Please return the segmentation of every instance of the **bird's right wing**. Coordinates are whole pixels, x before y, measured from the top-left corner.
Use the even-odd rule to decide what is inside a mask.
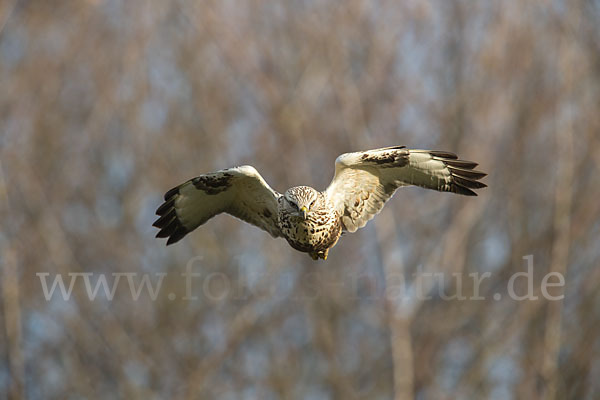
[[[272,189],[252,166],[242,166],[234,168],[226,169],[196,177],[168,191],[164,197],[165,202],[157,209],[156,214],[160,216],[152,225],[160,229],[156,236],[160,238],[168,238],[167,245],[177,242],[190,232],[214,216],[223,212],[230,214],[256,226],[268,232],[274,237],[281,236],[277,221],[277,200],[281,195]]]
[[[476,196],[474,190],[487,186],[477,180],[487,175],[473,169],[478,165],[474,162],[459,160],[455,154],[447,152],[423,150],[408,150],[403,145],[360,152],[342,154],[336,160],[334,178],[325,193],[342,217],[342,222],[346,230],[353,232],[362,227],[382,209],[385,203],[400,186],[414,185],[436,190],[471,196]]]

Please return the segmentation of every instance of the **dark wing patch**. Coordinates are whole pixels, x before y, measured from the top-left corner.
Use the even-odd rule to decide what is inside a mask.
[[[395,168],[402,167],[408,164],[408,158],[409,154],[407,150],[404,150],[404,146],[394,147],[386,148],[371,152],[366,152],[360,156],[361,165],[375,165],[381,168]]]
[[[209,195],[215,195],[220,193],[228,189],[231,185],[231,180],[233,175],[229,173],[224,173],[218,176],[212,175],[206,175],[194,178],[192,181],[193,185],[199,190],[203,191]]]

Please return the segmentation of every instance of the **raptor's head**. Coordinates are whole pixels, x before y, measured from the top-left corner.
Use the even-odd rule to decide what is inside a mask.
[[[298,187],[293,187],[287,190],[284,195],[285,205],[290,214],[306,219],[307,215],[317,202],[319,198],[319,192],[311,187],[305,186],[296,186]]]

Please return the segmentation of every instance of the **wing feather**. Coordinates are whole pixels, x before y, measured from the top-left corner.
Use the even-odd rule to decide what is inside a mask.
[[[325,193],[342,216],[342,222],[347,231],[353,232],[362,227],[379,212],[399,187],[409,185],[421,186],[425,188],[471,196],[477,196],[474,190],[486,187],[484,183],[478,181],[488,174],[473,169],[478,165],[472,161],[459,160],[456,154],[444,151],[414,150],[407,149],[402,145],[359,152],[343,154],[337,158],[334,178]]]
[[[168,238],[167,245],[174,243],[180,240],[187,234],[216,215],[225,212],[254,225],[268,232],[274,237],[281,236],[277,221],[277,198],[281,195],[269,187],[256,169],[250,166],[242,166],[234,168],[226,169],[196,177],[168,191],[164,197],[164,203],[155,211],[159,217],[152,225],[160,229],[156,236],[160,238]]]

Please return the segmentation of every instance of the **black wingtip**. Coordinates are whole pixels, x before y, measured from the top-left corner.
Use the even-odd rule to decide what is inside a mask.
[[[172,197],[168,200],[158,207],[156,211],[156,215],[162,216],[163,215],[173,208],[175,199],[174,195],[173,197]]]
[[[466,187],[462,186],[458,184],[454,184],[451,191],[456,194],[467,196],[478,196],[478,194],[472,190]]]
[[[449,166],[456,167],[454,168],[466,169],[471,170],[478,166],[478,163],[470,161],[463,160],[459,160],[454,158],[449,159],[445,158],[447,159],[443,159],[444,163]]]
[[[164,196],[164,200],[167,201],[176,195],[179,194],[179,186],[177,186],[167,191]]]
[[[458,184],[464,187],[471,189],[480,189],[486,187],[485,183],[479,182],[479,181],[461,177],[459,176],[453,175],[452,179],[453,179],[454,183]]]
[[[174,208],[172,206],[168,211],[164,212],[153,224],[154,227],[161,228],[167,226],[173,220],[177,218],[176,212]]]
[[[170,245],[179,241],[190,231],[183,226],[177,215],[175,208],[175,201],[179,192],[179,186],[168,190],[164,196],[165,202],[157,208],[156,213],[160,217],[151,225],[159,229],[159,232],[154,236],[157,238],[168,238],[166,245]]]
[[[461,160],[453,153],[442,151],[430,151],[431,155],[445,164],[451,174],[451,178],[450,191],[454,193],[469,196],[477,196],[477,194],[474,190],[482,189],[488,186],[484,183],[478,181],[488,175],[486,173],[473,169],[479,165],[473,161]]]
[[[185,229],[181,224],[175,231],[168,239],[166,244],[167,246],[175,243],[181,240],[189,231]]]
[[[429,151],[429,154],[434,157],[437,157],[452,160],[457,160],[458,156],[454,153],[445,151],[439,151],[435,150],[433,151]]]
[[[481,179],[486,176],[487,176],[487,173],[471,169],[467,169],[459,168],[449,165],[447,165],[447,167],[454,176],[457,176],[469,179],[477,180]]]

